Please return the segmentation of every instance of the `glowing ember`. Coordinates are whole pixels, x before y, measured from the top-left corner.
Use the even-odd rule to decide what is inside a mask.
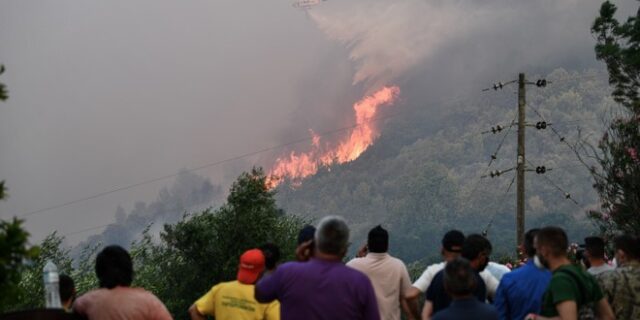
[[[269,173],[268,182],[271,187],[275,187],[284,179],[289,179],[295,184],[300,183],[301,179],[316,173],[320,167],[338,163],[350,162],[356,159],[372,144],[379,134],[372,121],[377,113],[379,107],[392,104],[400,92],[399,87],[385,87],[355,103],[353,107],[356,115],[356,125],[346,137],[333,146],[321,146],[321,137],[310,131],[312,137],[311,150],[304,153],[297,153],[293,151],[286,156],[278,158],[275,164]]]

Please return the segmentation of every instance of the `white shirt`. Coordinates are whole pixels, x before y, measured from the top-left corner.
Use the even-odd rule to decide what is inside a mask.
[[[444,269],[445,262],[441,262],[428,266],[425,270],[421,275],[412,285],[414,287],[424,293],[428,288],[435,275],[440,271]],[[479,274],[484,281],[486,286],[488,297],[494,297],[498,286],[500,282],[486,269],[479,273]]]
[[[615,269],[614,267],[606,263],[602,265],[597,267],[591,267],[586,271],[589,273],[595,276],[604,272],[610,271]]]

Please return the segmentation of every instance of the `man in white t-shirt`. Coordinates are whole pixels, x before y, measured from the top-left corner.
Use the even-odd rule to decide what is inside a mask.
[[[415,306],[417,307],[418,296],[426,291],[435,275],[442,270],[443,270],[446,262],[451,261],[459,257],[465,240],[465,236],[461,231],[455,230],[451,230],[446,233],[442,240],[442,246],[441,253],[443,258],[443,262],[430,265],[412,285],[407,294],[408,305],[412,308]],[[491,275],[489,271],[485,270],[479,273],[485,283],[488,296],[492,298],[495,295],[499,282],[495,277]]]
[[[605,243],[603,239],[599,237],[593,236],[584,239],[585,243],[585,249],[584,256],[589,264],[587,272],[595,276],[608,271],[614,270],[614,267],[608,264],[605,259]]]
[[[346,265],[360,271],[368,276],[373,285],[380,314],[380,319],[391,320],[401,320],[401,302],[406,299],[405,296],[411,286],[408,270],[402,261],[393,257],[388,254],[389,238],[388,232],[379,225],[368,232],[368,238],[367,245],[358,253],[358,257],[348,262]],[[410,319],[419,318],[419,310],[416,308],[409,311],[407,315]]]

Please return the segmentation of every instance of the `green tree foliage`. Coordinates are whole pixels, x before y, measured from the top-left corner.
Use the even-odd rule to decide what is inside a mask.
[[[596,183],[595,187],[600,196],[602,204],[600,211],[593,211],[589,214],[599,225],[605,234],[620,231],[635,234],[640,233],[640,216],[638,212],[640,207],[640,157],[637,153],[640,148],[640,99],[638,93],[640,86],[640,10],[622,23],[614,17],[617,10],[616,6],[607,0],[602,4],[599,15],[592,26],[592,32],[598,39],[595,47],[596,57],[605,62],[609,75],[609,82],[613,87],[612,96],[622,107],[612,121],[597,147],[589,150],[597,158],[600,168],[593,167],[591,171]]]
[[[38,248],[28,246],[28,233],[22,227],[22,221],[15,218],[11,221],[0,221],[0,312],[3,312],[10,305],[18,301],[20,290],[19,283],[21,278],[21,274],[25,269],[24,260],[37,257],[38,253]]]
[[[423,100],[413,100],[406,89],[405,103],[396,106],[402,113],[380,124],[381,136],[365,153],[352,162],[322,170],[298,186],[281,185],[277,196],[278,204],[290,213],[314,219],[330,214],[344,215],[352,229],[352,253],[365,241],[367,232],[375,225],[381,224],[390,231],[390,252],[410,263],[417,260],[425,263],[440,259],[439,251],[440,239],[447,230],[456,228],[468,233],[481,233],[492,222],[487,234],[494,245],[495,256],[515,253],[515,184],[506,192],[513,175],[512,171],[498,178],[479,178],[489,170],[503,170],[513,167],[517,144],[515,130],[511,130],[492,165],[488,168],[489,156],[495,152],[504,134],[480,134],[497,124],[508,125],[516,114],[516,97],[507,91],[453,99],[449,102],[425,105]],[[580,164],[571,149],[550,130],[536,130],[532,128],[527,131],[527,158],[534,164],[554,169],[545,176],[572,195],[579,205],[570,201],[541,175],[526,173],[526,228],[553,224],[564,227],[574,242],[595,231],[589,220],[584,217],[584,208],[595,205],[597,196],[588,170]],[[534,123],[543,120],[532,109],[539,111],[570,144],[579,140],[578,125],[585,131],[602,131],[600,119],[615,104],[609,95],[605,70],[570,71],[558,69],[546,74],[527,74],[528,79],[544,78],[552,83],[545,88],[529,87],[527,94],[529,109],[527,121]]]
[[[40,244],[40,254],[36,257],[32,259],[22,272],[20,282],[19,299],[19,303],[12,308],[18,310],[40,307],[44,307],[44,287],[42,275],[42,271],[47,261],[50,260],[57,266],[59,274],[63,274],[72,275],[72,261],[69,255],[69,249],[64,247],[63,242],[63,238],[55,232],[46,237]]]
[[[226,204],[216,210],[209,209],[193,215],[185,215],[176,224],[165,224],[159,239],[152,235],[150,225],[143,231],[142,236],[132,243],[129,251],[132,257],[135,273],[133,286],[142,287],[154,293],[165,303],[176,319],[187,319],[187,309],[198,298],[219,282],[234,280],[236,276],[239,256],[246,250],[271,242],[279,246],[283,254],[283,260],[293,259],[297,234],[304,223],[301,219],[287,215],[275,205],[274,192],[265,187],[266,176],[261,169],[254,169],[248,173],[243,173],[232,186]],[[100,242],[85,246],[73,265],[71,261],[69,250],[63,246],[64,239],[55,233],[45,238],[41,244],[42,252],[21,274],[16,273],[15,277],[23,279],[15,292],[22,294],[19,301],[11,304],[7,311],[42,306],[43,299],[42,269],[46,260],[51,259],[58,267],[61,273],[70,274],[75,282],[77,291],[80,295],[98,286],[94,270],[96,253],[102,248]]]
[[[245,250],[257,247],[267,242],[272,242],[280,247],[286,258],[293,258],[296,234],[303,224],[300,219],[286,215],[276,207],[273,191],[266,188],[266,176],[261,169],[254,169],[250,172],[242,174],[232,186],[226,204],[214,211],[208,210],[192,216],[188,216],[174,225],[166,225],[161,235],[162,242],[161,247],[137,246],[132,249],[140,259],[141,264],[151,268],[142,272],[154,278],[159,274],[163,274],[163,282],[156,287],[156,293],[167,305],[176,318],[187,318],[186,310],[196,299],[210,289],[214,284],[235,279],[239,257]],[[150,281],[140,274],[136,281],[143,283]],[[140,247],[150,248],[146,250],[139,250]]]

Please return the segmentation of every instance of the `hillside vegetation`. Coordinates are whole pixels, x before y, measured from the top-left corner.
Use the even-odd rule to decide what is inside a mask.
[[[363,242],[368,229],[378,224],[389,228],[392,236],[392,252],[409,262],[438,255],[439,239],[447,229],[458,228],[468,232],[483,232],[494,219],[488,234],[499,254],[513,254],[515,250],[515,184],[506,192],[513,176],[513,171],[495,179],[479,177],[488,170],[503,170],[515,166],[516,142],[516,128],[496,134],[480,134],[498,123],[507,127],[516,116],[517,86],[510,86],[501,91],[479,92],[466,97],[452,97],[439,104],[425,105],[420,101],[405,100],[404,104],[395,107],[401,112],[381,125],[381,135],[377,142],[358,159],[350,163],[325,169],[298,186],[284,185],[279,188],[278,204],[291,214],[313,219],[334,213],[346,217],[354,228],[354,247]],[[529,80],[543,77],[552,82],[545,88],[527,87],[527,122],[533,124],[542,120],[537,111],[552,125],[565,142],[550,129],[540,130],[529,127],[526,133],[527,159],[535,166],[542,165],[552,169],[543,176],[528,172],[526,180],[526,226],[530,227],[552,224],[566,228],[574,242],[594,230],[584,211],[598,203],[588,169],[578,161],[570,146],[579,139],[597,140],[604,130],[603,120],[616,108],[610,97],[605,72],[594,70],[575,72],[558,69],[545,76],[529,76]],[[495,161],[488,167],[490,155],[494,153],[507,131],[509,131]],[[569,193],[577,203],[567,200],[554,184]]]

